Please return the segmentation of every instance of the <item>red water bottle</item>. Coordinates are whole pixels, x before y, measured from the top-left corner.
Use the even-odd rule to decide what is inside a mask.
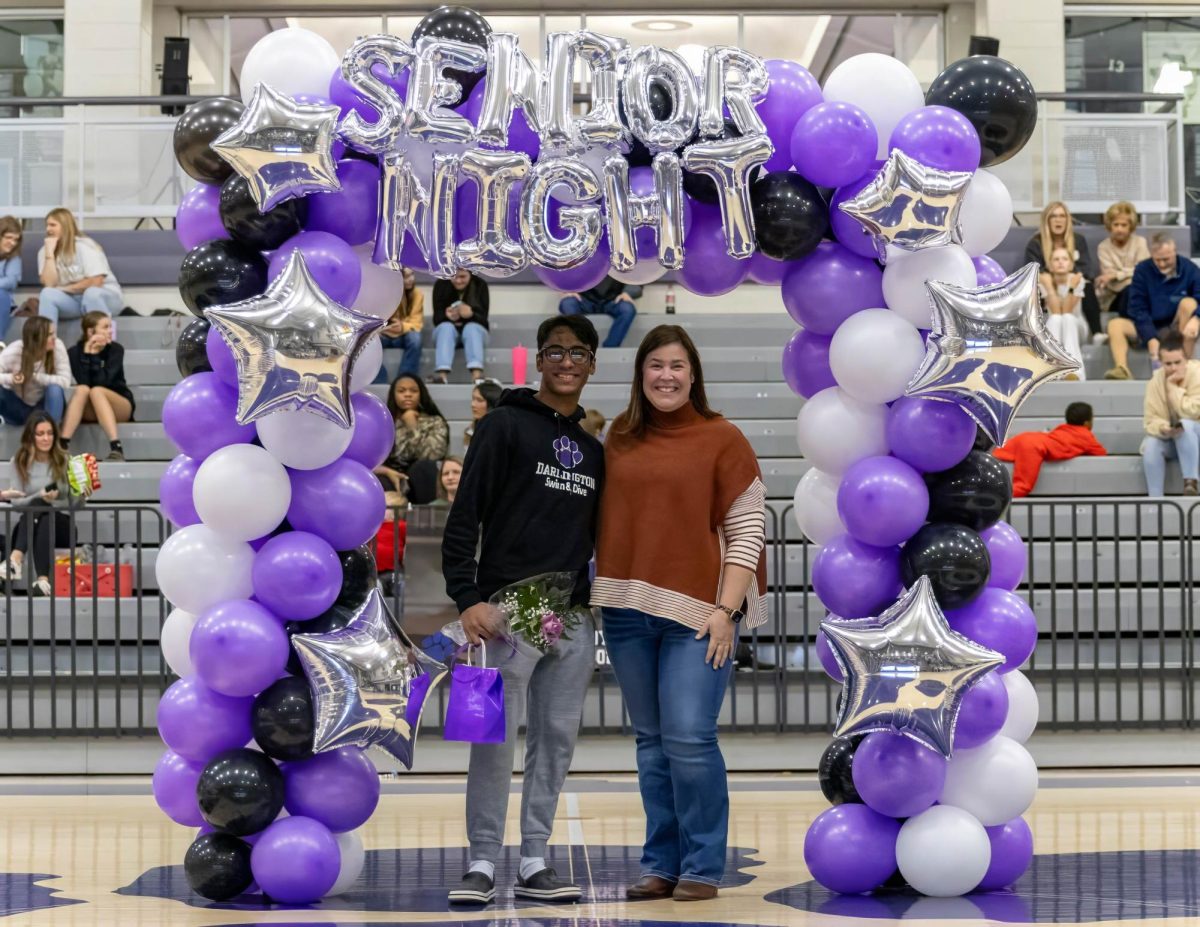
[[[524,386],[526,382],[527,356],[527,350],[523,345],[519,344],[511,349],[511,361],[512,367],[511,382],[514,387],[519,386]]]
[[[665,293],[664,302],[665,313],[669,315],[675,314],[675,295],[673,283],[668,283]]]

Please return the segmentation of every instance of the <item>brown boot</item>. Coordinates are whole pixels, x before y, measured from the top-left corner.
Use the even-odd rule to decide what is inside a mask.
[[[652,875],[645,875],[626,889],[626,897],[631,900],[662,899],[671,897],[676,884],[664,878]]]
[[[1195,496],[1200,495],[1200,485],[1196,479],[1183,479],[1183,495],[1188,496]]]
[[[672,896],[674,901],[699,901],[710,900],[716,897],[718,893],[717,887],[706,883],[685,880],[681,880],[676,884]]]

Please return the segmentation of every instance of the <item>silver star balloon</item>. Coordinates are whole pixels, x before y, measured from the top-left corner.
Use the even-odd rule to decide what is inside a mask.
[[[963,197],[972,177],[971,172],[951,172],[929,167],[894,148],[875,178],[853,198],[840,204],[841,210],[858,221],[872,235],[881,260],[886,260],[886,246],[891,245],[909,251],[948,245],[962,240],[958,226]]]
[[[412,643],[376,588],[368,596],[345,628],[322,634],[293,634],[292,641],[312,691],[315,721],[314,752],[321,752],[349,745],[381,748],[411,770],[414,745],[424,707],[434,689],[448,672],[447,667],[424,653]]]
[[[239,122],[211,142],[212,149],[246,179],[260,211],[264,213],[281,202],[314,193],[339,191],[341,187],[331,151],[340,110],[333,104],[303,104],[265,84],[257,84]]]
[[[977,644],[951,629],[935,599],[929,579],[922,575],[913,587],[879,617],[851,621],[823,620],[821,624],[844,676],[836,737],[882,731],[904,734],[947,757],[951,756],[954,728],[963,697],[985,674],[1004,663],[1004,656]]]
[[[303,409],[319,414],[345,429],[352,425],[350,381],[353,366],[367,341],[384,322],[342,306],[323,293],[309,272],[303,254],[297,249],[290,255],[284,269],[261,296],[206,310],[205,316],[216,326],[234,353],[239,381],[237,423],[247,424],[283,409]]]
[[[965,288],[934,281],[927,282],[933,309],[932,333],[928,338],[926,356],[906,389],[907,396],[922,396],[956,403],[966,410],[996,444],[1004,444],[1016,413],[1033,391],[1044,382],[1079,370],[1079,365],[1047,330],[1038,294],[1038,265],[1031,263],[999,283],[979,288]]]

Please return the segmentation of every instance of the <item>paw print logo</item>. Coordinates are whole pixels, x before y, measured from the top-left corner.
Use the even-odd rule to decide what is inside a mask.
[[[583,461],[583,456],[576,442],[564,436],[554,440],[553,447],[557,462],[566,469],[572,469]]]

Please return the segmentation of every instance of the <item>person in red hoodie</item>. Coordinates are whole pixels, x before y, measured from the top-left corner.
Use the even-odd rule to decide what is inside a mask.
[[[1086,455],[1093,456],[1105,456],[1107,452],[1094,436],[1092,429],[1094,415],[1091,405],[1076,401],[1068,406],[1065,413],[1065,423],[1048,432],[1026,432],[1015,435],[1003,446],[993,450],[994,456],[1001,460],[1014,463],[1013,497],[1024,497],[1033,492],[1043,461],[1063,461]]]

